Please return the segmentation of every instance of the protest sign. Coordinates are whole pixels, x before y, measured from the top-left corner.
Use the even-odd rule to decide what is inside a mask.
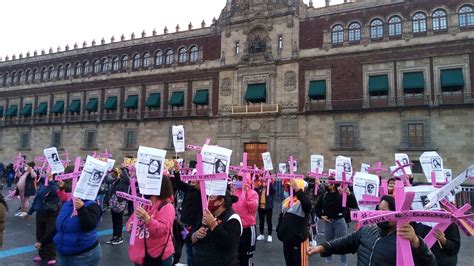
[[[273,169],[273,165],[270,152],[264,152],[266,153],[262,153],[262,157],[264,166],[264,170],[267,171],[272,171]]]
[[[167,151],[148,147],[140,146],[138,150],[137,157],[136,172],[140,193],[144,195],[155,195],[159,196],[161,191],[162,178],[164,169],[164,161],[166,156],[166,152]]]
[[[176,153],[183,152],[185,151],[185,137],[184,126],[180,125],[178,126],[172,126],[172,132],[174,148]]]
[[[436,183],[441,183],[445,182],[444,170],[443,164],[443,160],[439,154],[436,152],[433,151],[429,152],[424,152],[420,157],[420,161],[423,171],[424,174],[428,182],[431,182],[433,173],[436,180]]]
[[[201,152],[202,156],[203,168],[203,174],[210,174],[229,173],[230,162],[232,153],[232,150],[227,149],[222,147],[214,146],[205,144],[202,148]],[[226,194],[227,186],[227,180],[215,180],[211,181],[205,181],[207,195],[215,195],[217,196]]]
[[[88,156],[86,162],[82,171],[78,182],[73,195],[75,198],[79,198],[83,200],[95,200],[100,187],[107,171],[108,166],[107,163],[101,161],[92,157],[93,156]]]
[[[353,184],[353,189],[354,195],[359,205],[360,210],[375,210],[376,205],[378,205],[378,200],[374,205],[373,202],[365,201],[364,203],[364,195],[375,197],[379,197],[379,192],[380,180],[378,176],[376,175],[365,173],[358,172],[354,175]]]

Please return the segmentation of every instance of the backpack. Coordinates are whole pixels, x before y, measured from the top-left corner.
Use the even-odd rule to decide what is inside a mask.
[[[171,236],[173,245],[175,251],[173,255],[173,261],[178,264],[182,254],[182,248],[184,244],[184,240],[181,233],[185,229],[182,223],[175,217],[173,223],[172,228],[172,232]],[[158,208],[159,212],[163,207],[169,203],[171,205],[171,201],[166,200],[162,202]]]

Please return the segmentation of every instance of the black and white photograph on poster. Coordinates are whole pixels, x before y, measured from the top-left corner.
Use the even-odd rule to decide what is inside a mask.
[[[343,179],[342,173],[345,172],[346,174],[346,179],[348,180],[351,178],[353,170],[352,169],[352,165],[351,158],[342,156],[337,156],[336,159],[336,180],[342,181]]]
[[[434,204],[434,205],[429,208],[425,208],[429,202],[429,194],[437,190],[437,189],[430,185],[423,185],[419,186],[405,187],[405,192],[415,192],[415,196],[411,206],[412,210],[439,210],[441,209],[439,203]],[[432,226],[436,224],[437,223],[421,222],[424,224],[428,226]]]
[[[447,182],[451,182],[452,180],[452,170],[450,169],[444,169],[444,175],[445,179]]]
[[[310,162],[311,172],[316,173],[318,170],[318,173],[322,173],[324,170],[324,156],[320,155],[311,155],[310,160]]]
[[[140,146],[138,150],[137,157],[137,162],[136,166],[137,178],[139,189],[141,194],[148,195],[160,195],[163,172],[164,161],[166,156],[166,152],[167,151],[148,147]]]
[[[176,153],[184,152],[185,150],[185,139],[184,126],[180,125],[178,126],[173,126],[172,128],[173,142],[174,148]]]
[[[437,183],[441,183],[445,182],[445,177],[444,172],[443,161],[442,157],[436,152],[433,151],[429,152],[424,152],[420,157],[420,161],[423,171],[424,174],[428,182],[432,183],[431,182],[432,171],[435,174]]]
[[[74,197],[79,198],[83,200],[95,200],[108,168],[108,164],[91,156],[88,156],[82,171],[75,190],[73,194]]]
[[[380,179],[377,175],[369,174],[367,173],[358,172],[354,175],[353,186],[354,196],[356,197],[357,203],[363,199],[363,195],[378,196],[379,194]],[[372,205],[360,204],[359,206],[360,210],[368,211],[371,210],[375,210],[376,205]]]
[[[273,165],[270,152],[264,152],[266,153],[262,153],[262,158],[264,166],[264,170],[267,171],[273,171]]]
[[[403,153],[396,153],[395,156],[395,161],[399,161],[403,167],[404,166],[405,166],[404,169],[406,174],[408,175],[412,175],[412,172],[409,158],[407,154]],[[400,176],[404,175],[403,174],[403,173],[400,169]],[[398,168],[398,164],[396,164],[397,166]]]
[[[211,145],[204,145],[201,151],[203,163],[203,174],[229,173],[229,163],[231,160],[232,150],[227,149],[222,147]],[[214,180],[212,181],[205,181],[206,187],[206,194],[219,196],[220,195],[225,195],[227,188],[227,180]]]
[[[46,150],[45,148],[43,152],[51,169],[51,174],[54,174],[63,173],[65,170],[64,166],[59,157],[58,151],[57,151],[56,147],[52,147],[47,149]]]
[[[369,169],[371,166],[370,164],[362,163],[361,166],[361,172],[364,173],[369,173]]]
[[[293,163],[293,172],[297,172],[298,167],[298,163],[294,158]],[[288,166],[290,166],[290,161],[288,161]]]
[[[282,174],[286,174],[287,172],[287,164],[285,163],[279,163],[279,173]]]

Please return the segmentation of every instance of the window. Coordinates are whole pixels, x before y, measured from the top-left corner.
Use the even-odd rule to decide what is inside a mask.
[[[199,57],[199,51],[197,47],[195,46],[193,46],[190,51],[190,61],[193,62],[197,62]]]
[[[335,149],[339,150],[343,150],[345,149],[350,150],[357,149],[361,149],[360,144],[359,127],[357,122],[336,122],[335,143]]]
[[[48,77],[47,75],[48,80],[52,80],[54,75],[53,72],[54,74],[54,67],[52,66],[50,66],[48,72]]]
[[[171,65],[174,61],[173,58],[174,54],[173,50],[169,49],[166,52],[165,64],[167,65]]]
[[[43,81],[47,79],[47,72],[46,68],[43,68],[41,72],[41,81]]]
[[[75,66],[75,75],[77,76],[81,76],[82,70],[82,66],[80,62],[77,62]]]
[[[8,73],[6,73],[3,75],[3,79],[2,86],[6,86],[7,85]]]
[[[344,30],[342,26],[343,25],[335,25],[332,30],[332,43],[333,45],[342,44],[344,40]]]
[[[344,125],[340,126],[340,147],[343,148],[349,148],[354,147],[354,126],[352,125]]]
[[[281,50],[282,48],[283,50],[283,36],[278,36],[278,44],[277,48]]]
[[[124,148],[132,149],[136,148],[137,144],[137,130],[135,129],[126,129],[124,133]]]
[[[102,72],[105,73],[109,71],[109,60],[107,58],[103,58],[105,59],[102,59]]]
[[[39,80],[39,74],[38,69],[34,69],[33,71],[32,78],[32,82]]]
[[[89,74],[90,70],[90,65],[88,61],[85,61],[83,64],[83,74],[85,75]]]
[[[87,149],[95,149],[96,147],[96,131],[94,130],[86,130],[85,133],[84,148]]]
[[[140,56],[139,54],[135,54],[133,57],[133,65],[132,65],[134,69],[135,69],[139,68],[141,63],[140,60]]]
[[[412,173],[417,174],[422,174],[423,172],[423,170],[421,164],[419,160],[413,160],[411,161],[413,165],[412,166]]]
[[[447,29],[447,15],[445,11],[441,9],[437,9],[433,14],[433,30],[436,31],[443,31]]]
[[[117,71],[119,68],[119,61],[118,57],[114,57],[112,61],[112,71]]]
[[[121,64],[121,68],[123,69],[127,69],[128,67],[128,55],[127,57],[126,55],[122,57]]]
[[[426,15],[423,13],[416,13],[413,17],[412,21],[413,25],[412,30],[413,28],[413,33],[422,33],[426,32],[427,28],[426,27]]]
[[[143,67],[148,67],[149,65],[150,56],[149,53],[144,53],[143,56]]]
[[[461,9],[459,11],[459,24],[461,28],[474,26],[474,11],[472,7],[468,5],[461,7]]]
[[[100,72],[101,68],[100,62],[97,58],[94,62],[94,66],[93,71],[94,74],[98,74]]]
[[[24,133],[20,133],[20,143],[19,148],[22,149],[30,149],[30,133],[28,132],[22,132]]]
[[[62,136],[61,132],[53,132],[52,135],[52,141],[51,143],[52,147],[61,148],[61,134]]]
[[[402,32],[402,21],[400,17],[398,16],[394,16],[389,19],[389,36],[392,37],[401,36]]]
[[[361,38],[361,27],[359,23],[355,22],[349,25],[349,42],[359,42]]]
[[[178,57],[178,62],[181,63],[185,63],[187,60],[187,49],[183,47],[184,48],[180,48],[178,52],[179,56]]]
[[[25,83],[28,83],[30,78],[30,72],[32,71],[28,70],[27,70],[25,74]]]
[[[379,19],[376,19],[372,21],[370,27],[370,35],[371,39],[379,39],[383,38],[383,21]]]
[[[21,71],[19,71],[17,77],[17,82],[16,80],[17,84],[20,84],[23,74],[23,72]]]
[[[424,145],[424,124],[422,123],[412,123],[414,124],[409,124],[407,125],[408,131],[408,146],[411,147],[423,147]]]
[[[241,43],[237,42],[235,44],[235,55],[239,55],[240,53],[240,44]]]
[[[161,66],[163,63],[163,52],[160,50],[156,52],[155,55],[155,66]]]
[[[57,79],[62,79],[64,75],[63,66],[64,65],[59,65],[57,68]]]
[[[71,64],[67,64],[66,66],[65,73],[66,78],[70,78],[71,74]]]
[[[16,84],[15,83],[16,72],[12,72],[10,79],[10,84],[12,85]]]

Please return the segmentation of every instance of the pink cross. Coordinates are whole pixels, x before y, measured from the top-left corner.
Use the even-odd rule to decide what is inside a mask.
[[[107,148],[106,148],[104,153],[100,153],[97,155],[101,158],[112,158],[112,154],[108,153],[108,152]]]
[[[187,149],[192,150],[200,151],[202,150],[202,146],[192,145],[187,145]],[[210,143],[210,138],[208,138],[205,143],[207,145],[211,144]]]
[[[347,193],[344,191],[349,188],[348,187],[348,186],[353,184],[353,178],[355,174],[355,171],[349,180],[347,180],[346,172],[344,170],[342,173],[342,181],[340,180],[329,180],[328,183],[336,184],[340,184],[341,185],[343,190],[342,195],[342,206],[344,209],[347,205]]]
[[[448,179],[446,177],[445,182],[437,182],[436,175],[436,174],[433,170],[431,173],[431,179],[432,185],[436,188],[440,188],[447,184],[448,183]]]
[[[410,166],[414,164],[412,163],[411,163],[404,165],[403,166],[401,162],[397,160],[396,162],[397,166],[390,174],[391,176],[395,176],[395,172],[396,173],[400,170],[402,171],[403,175],[403,180],[406,186],[411,186],[408,176],[406,172],[405,168]]]
[[[376,174],[377,176],[381,176],[381,172],[382,173],[388,172],[388,169],[382,167],[382,163],[380,162],[376,162],[374,167],[369,167],[368,170],[369,173],[372,172]]]
[[[329,176],[329,174],[323,172],[321,168],[321,172],[320,173],[319,168],[316,168],[316,172],[311,172],[313,171],[308,172],[308,176],[315,179],[315,182],[314,195],[317,195],[318,193],[318,183],[320,182],[320,178],[328,178]]]
[[[276,176],[277,179],[287,180],[290,179],[304,179],[304,175],[300,174],[295,174],[294,171],[294,163],[293,156],[290,156],[289,163],[290,161],[290,173],[288,174],[284,174],[278,173]],[[290,186],[290,207],[294,206],[293,205],[293,197],[294,193],[293,188],[294,187]]]
[[[264,174],[265,172],[261,170],[257,169],[256,165],[254,165],[254,168],[250,168],[248,165],[248,155],[247,153],[243,153],[243,159],[242,166],[229,166],[229,169],[232,171],[238,172],[240,176],[241,175],[245,175],[245,180],[243,180],[241,181],[248,182],[251,180],[250,176],[252,173],[252,181],[255,176],[255,174]]]
[[[138,196],[137,197],[136,188],[136,179],[131,179],[130,181],[130,185],[131,195],[124,192],[117,191],[116,194],[117,197],[120,197],[133,202],[134,210],[135,210],[143,205],[149,206],[153,206],[151,201]],[[138,229],[138,220],[137,216],[133,213],[132,228],[129,244],[132,246],[134,245],[137,231]]]
[[[65,160],[61,160],[64,166],[64,168],[68,168],[67,167],[71,161],[70,159],[69,161],[69,154],[67,150],[66,149],[64,154],[65,156]]]
[[[81,173],[81,167],[85,166],[84,165],[84,163],[82,160],[80,156],[79,156],[75,158],[74,169],[72,173],[59,175],[56,176],[56,180],[65,180],[72,179],[72,187],[71,194],[73,194],[75,190],[77,183],[77,179],[80,177]],[[77,211],[78,210],[74,209],[73,213],[73,217],[75,215],[77,215]]]
[[[46,157],[39,156],[41,157],[35,157],[35,162],[42,163],[42,166],[40,167],[35,167],[36,169],[41,171],[41,172],[45,170],[46,167],[46,174],[44,182],[44,185],[47,186],[49,185],[49,179],[47,175],[47,173],[51,171],[51,169]]]

